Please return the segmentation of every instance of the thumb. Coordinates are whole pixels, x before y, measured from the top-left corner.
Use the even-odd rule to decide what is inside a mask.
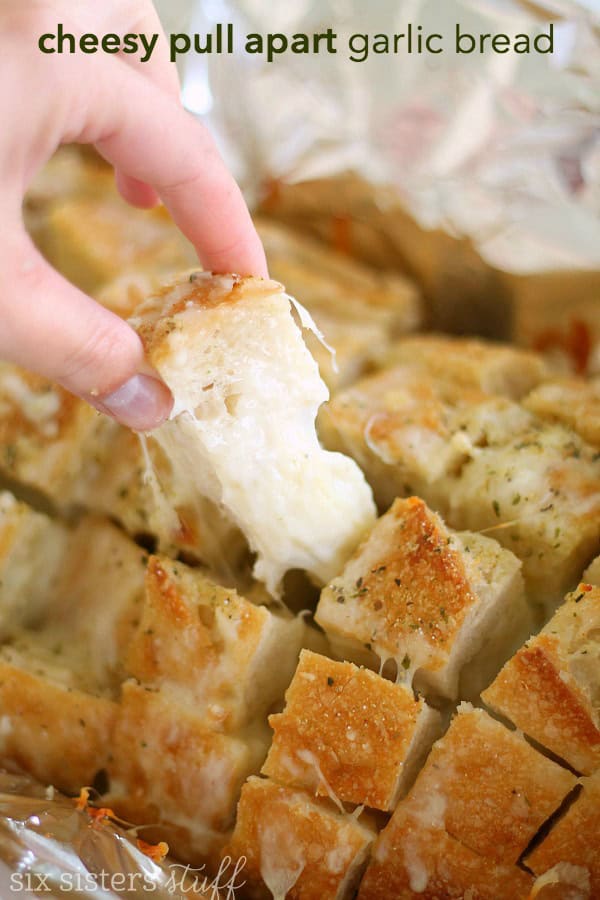
[[[0,285],[0,356],[51,379],[127,426],[140,431],[150,430],[160,424],[169,414],[172,404],[171,393],[145,361],[141,340],[127,323],[73,286],[48,265],[22,230],[10,250],[4,248],[2,266],[5,274]]]

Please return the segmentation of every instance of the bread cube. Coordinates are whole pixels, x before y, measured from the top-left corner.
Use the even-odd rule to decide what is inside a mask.
[[[572,377],[558,379],[554,379],[536,387],[523,401],[525,406],[542,419],[567,425],[575,431],[586,442],[596,448],[600,448],[600,381],[589,381]]]
[[[24,652],[5,646],[0,651],[0,752],[3,758],[14,762],[45,784],[51,783],[63,791],[77,793],[83,785],[91,785],[98,771],[107,768],[112,750],[112,732],[117,713],[117,704],[108,698],[96,695],[83,690],[68,661],[66,665],[62,653]]]
[[[338,813],[329,803],[312,800],[306,793],[279,785],[271,780],[251,777],[243,787],[233,834],[223,853],[234,861],[245,857],[246,863],[240,876],[246,881],[244,889],[251,900],[268,900],[272,897],[284,897],[288,900],[350,900],[353,896],[366,863],[368,851],[374,837],[373,832],[351,816]]]
[[[298,297],[310,312],[329,345],[336,351],[337,372],[327,350],[309,338],[309,346],[318,362],[322,377],[332,390],[336,390],[354,380],[371,367],[393,338],[417,327],[420,320],[420,304],[418,294],[413,284],[403,277],[373,270],[281,225],[261,219],[256,226],[263,243],[272,276],[283,284],[292,295]]]
[[[83,458],[89,445],[94,444],[101,416],[86,403],[46,379],[23,370],[7,362],[0,362],[0,472],[4,478],[41,492],[57,507],[64,508],[71,500],[75,484],[82,474]],[[88,463],[93,466],[93,458]]]
[[[426,900],[439,900],[443,898],[469,898],[473,900],[528,900],[533,878],[513,865],[504,865],[478,854],[450,836],[435,823],[435,803],[429,808],[405,801],[396,810],[389,823],[381,833],[374,847],[371,860],[360,886],[357,900],[412,900],[417,897]]]
[[[259,741],[248,742],[210,730],[193,706],[183,705],[179,696],[174,691],[151,689],[127,680],[123,685],[111,751],[112,759],[108,766],[110,793],[107,803],[133,817],[135,821],[149,821],[183,828],[197,857],[211,856],[223,843],[232,824],[241,786],[248,775],[258,769],[264,755],[264,744]]]
[[[197,264],[197,257],[193,247],[178,230],[164,207],[147,210],[136,209],[127,204],[114,188],[99,196],[70,198],[52,208],[49,213],[43,244],[44,253],[53,266],[80,289],[91,294],[127,271],[150,271],[159,274],[171,274]]]
[[[140,614],[147,554],[109,521],[97,518],[84,518],[73,530],[32,510],[6,493],[0,496],[0,528],[3,532],[4,557],[0,562],[0,620],[4,638],[23,640],[22,626],[31,627],[37,649],[60,647],[73,649],[82,656],[78,671],[91,688],[102,689],[115,688],[122,676],[121,661]]]
[[[141,337],[149,359],[174,394],[175,406],[170,420],[152,432],[150,441],[158,443],[172,468],[172,475],[192,510],[209,500],[223,510],[246,536],[257,557],[255,574],[275,594],[287,569],[304,569],[320,583],[335,574],[375,518],[371,493],[355,463],[343,456],[325,452],[319,444],[314,427],[316,411],[328,394],[291,313],[290,300],[277,282],[198,272],[165,288],[163,292],[140,306],[133,321]]]
[[[28,188],[23,202],[23,215],[26,228],[42,252],[45,252],[45,244],[48,233],[48,220],[52,209],[69,198],[80,197],[93,198],[116,193],[113,169],[98,156],[94,157],[82,151],[81,146],[66,145],[61,147],[35,176]]]
[[[344,320],[370,320],[382,324],[389,333],[397,336],[419,326],[421,312],[418,292],[413,282],[401,275],[370,268],[298,232],[267,219],[259,219],[256,224],[265,249],[270,271],[275,279],[285,285],[291,294],[299,297],[311,312],[321,311]]]
[[[64,527],[20,502],[9,491],[0,492],[0,635],[5,636],[21,625],[37,624],[43,617],[58,580],[60,568],[67,547],[68,533]]]
[[[464,465],[459,476],[447,483],[448,501],[447,518],[452,527],[486,531],[523,560],[523,573],[530,596],[544,608],[546,615],[551,614],[566,591],[572,589],[584,568],[600,548],[600,457],[574,433],[559,425],[537,423],[534,427],[514,436],[503,445],[482,447],[478,453]]]
[[[483,694],[484,701],[493,709],[509,719],[521,730],[580,772],[589,774],[600,767],[600,713],[597,702],[600,695],[600,588],[582,583],[566,600],[543,630],[528,641],[504,667],[493,683]]]
[[[582,791],[552,826],[549,832],[525,859],[526,865],[542,880],[543,874],[550,870],[559,884],[573,885],[585,888],[583,892],[573,896],[593,899],[600,896],[600,771],[591,777],[580,779]],[[569,896],[564,888],[563,893],[554,895],[560,898]],[[539,896],[545,900],[546,894],[540,892]]]
[[[338,393],[320,411],[318,423],[321,439],[327,448],[348,453],[357,461],[365,473],[380,507],[387,508],[396,497],[414,493],[442,511],[448,504],[448,487],[444,479],[459,472],[466,461],[477,455],[481,446],[508,440],[531,423],[533,416],[506,398],[489,396],[476,385],[460,382],[430,372],[417,360],[399,364],[363,379],[351,387]]]
[[[147,553],[110,522],[103,518],[85,517],[69,535],[66,547],[54,588],[46,594],[47,613],[41,622],[46,643],[72,643],[81,648],[85,656],[85,665],[89,675],[98,685],[115,689],[124,676],[123,659],[139,621],[142,610],[145,572],[148,559]]]
[[[322,591],[315,618],[328,634],[334,648],[354,659],[368,661],[363,649],[373,650],[383,665],[387,659],[395,660],[399,678],[427,693],[456,698],[462,670],[467,670],[470,694],[476,694],[491,678],[514,649],[515,642],[529,634],[530,618],[524,597],[519,560],[495,542],[481,535],[450,532],[437,514],[433,513],[421,499],[396,500],[347,564],[342,574]]]
[[[482,711],[462,703],[447,733],[436,742],[406,801],[435,812],[437,827],[445,829],[449,835],[483,856],[505,865],[516,863],[542,824],[554,813],[577,781],[572,774],[540,754],[519,734],[509,730]]]
[[[419,364],[430,376],[455,382],[466,388],[476,388],[488,394],[504,396],[517,401],[547,379],[549,375],[548,367],[540,355],[513,346],[470,338],[462,338],[433,334],[420,334],[399,339],[380,357],[380,365],[387,367],[402,364]]]
[[[328,796],[338,802],[348,802],[385,810],[393,808],[398,798],[407,788],[441,728],[440,715],[421,700],[416,700],[407,686],[394,684],[370,671],[345,662],[337,662],[303,649],[294,678],[286,694],[286,706],[283,713],[270,716],[269,721],[275,733],[262,773],[281,783],[296,787],[304,787],[317,796]]]
[[[154,556],[149,561],[146,577],[145,599],[136,631],[130,642],[126,661],[128,672],[144,684],[155,688],[170,685],[182,695],[187,695],[208,728],[230,731],[262,717],[283,694],[293,675],[305,628],[302,618],[276,613],[247,601],[234,590],[220,586],[205,573],[166,558]]]

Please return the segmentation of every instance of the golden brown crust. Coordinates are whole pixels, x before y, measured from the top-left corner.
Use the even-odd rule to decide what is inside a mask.
[[[246,861],[242,875],[246,880],[246,890],[251,898],[285,897],[289,900],[349,900],[353,893],[351,884],[342,889],[355,866],[359,868],[352,881],[356,884],[373,835],[351,817],[335,814],[330,805],[311,800],[307,794],[281,786],[270,780],[251,777],[244,786],[238,807],[235,830],[223,853],[235,860],[245,857]]]
[[[192,271],[167,284],[146,300],[135,310],[132,322],[141,339],[148,357],[155,365],[159,364],[161,357],[169,352],[164,345],[168,336],[175,330],[184,326],[182,314],[190,310],[211,310],[223,305],[228,306],[246,302],[251,297],[264,297],[281,293],[285,289],[277,282],[252,276],[244,277],[237,275],[213,275],[208,272]]]
[[[364,554],[365,561],[356,580],[349,578],[348,566],[344,574],[324,589],[316,619],[327,628],[327,612],[319,612],[325,604],[338,604],[341,617],[349,607],[354,611],[348,618],[353,632],[347,635],[388,652],[389,656],[398,658],[401,651],[407,654],[407,669],[422,651],[412,645],[423,644],[427,647],[427,667],[436,670],[444,664],[454,637],[460,629],[468,609],[478,601],[467,579],[460,554],[452,545],[449,533],[438,516],[430,510],[421,499],[414,497],[405,500],[397,499],[369,537],[367,545],[360,546],[351,560],[358,562]],[[375,554],[364,552],[372,546]]]
[[[371,661],[358,653],[361,648],[373,650],[382,662],[392,658],[398,667],[399,677],[409,682],[414,675],[416,688],[452,698],[457,695],[460,670],[468,663],[479,660],[478,655],[491,630],[496,626],[495,647],[486,656],[497,654],[502,662],[514,646],[515,634],[528,633],[529,618],[523,597],[519,563],[514,556],[483,536],[450,532],[437,514],[431,511],[420,498],[396,499],[386,514],[380,518],[364,543],[360,545],[340,576],[322,591],[315,619],[333,637],[341,637],[346,643],[339,648],[359,661]],[[507,623],[511,625],[510,634],[502,635],[495,624],[501,608]]]
[[[435,744],[408,797],[408,802],[418,802],[426,809],[430,803],[439,809],[439,826],[474,851],[504,864],[515,863],[543,823],[557,808],[576,782],[574,776],[537,752],[518,733],[512,732],[480,710],[462,706],[446,734]]]
[[[549,833],[537,847],[526,857],[526,863],[538,876],[563,862],[581,868],[589,878],[590,891],[588,895],[590,899],[600,896],[600,772],[589,778],[581,778],[582,792],[573,803],[552,827]]]
[[[372,860],[361,883],[357,900],[412,900],[417,897],[426,900],[490,900],[527,900],[533,879],[515,866],[499,864],[491,859],[482,857],[451,837],[442,829],[429,827],[401,805],[381,833],[372,853]]]
[[[233,589],[222,587],[204,572],[161,556],[150,556],[146,573],[144,602],[138,626],[131,638],[126,660],[126,671],[141,682],[154,688],[169,685],[182,697],[193,703],[208,728],[229,732],[262,715],[275,701],[280,699],[292,675],[303,632],[301,620],[276,615],[265,607],[255,605],[242,597]]]
[[[43,670],[39,675],[0,659],[0,751],[2,756],[15,762],[44,783],[51,783],[63,791],[77,793],[82,785],[91,785],[98,771],[107,768],[112,751],[112,733],[118,710],[117,704],[109,700],[83,692],[75,687],[67,671],[64,685],[52,683]],[[35,658],[30,663],[35,669]]]
[[[516,726],[582,773],[589,774],[600,766],[600,721],[596,698],[600,689],[600,642],[595,636],[600,617],[600,589],[583,583],[566,601],[540,635],[533,638],[508,662],[492,684],[483,694],[484,701],[514,722]]]
[[[187,828],[200,846],[207,834],[207,847],[211,847],[213,838],[223,838],[232,821],[241,784],[256,764],[248,748],[242,741],[209,730],[194,709],[179,705],[177,695],[145,688],[131,681],[124,683],[113,740],[112,753],[113,759],[108,768],[111,785],[111,802],[117,802],[120,796],[128,803],[143,807],[154,806],[164,821]]]
[[[280,782],[294,787],[305,787],[319,796],[336,797],[340,800],[384,810],[389,809],[394,799],[402,772],[424,703],[415,700],[410,689],[386,680],[370,671],[345,662],[336,662],[304,649],[293,680],[286,693],[286,705],[284,713],[270,716],[269,721],[275,732],[271,749],[261,772]]]

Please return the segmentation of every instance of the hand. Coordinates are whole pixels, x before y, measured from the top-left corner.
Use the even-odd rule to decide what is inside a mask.
[[[264,253],[237,185],[226,169],[208,132],[180,107],[178,75],[167,57],[167,44],[150,0],[18,0],[0,0],[0,356],[50,378],[135,430],[151,430],[168,416],[173,401],[167,388],[147,366],[139,338],[125,322],[67,282],[42,258],[24,229],[21,211],[23,196],[31,180],[61,143],[91,143],[115,168],[120,192],[131,204],[148,208],[162,198],[178,225],[195,246],[203,266],[214,271],[266,275]],[[162,33],[151,59],[143,64],[136,57],[120,55],[42,54],[38,48],[40,34],[56,31],[58,21],[72,33]]]

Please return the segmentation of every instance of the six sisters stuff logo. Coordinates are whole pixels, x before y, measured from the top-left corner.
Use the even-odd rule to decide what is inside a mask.
[[[237,900],[237,893],[245,884],[242,873],[247,861],[245,856],[235,860],[225,855],[214,877],[207,874],[204,866],[196,868],[183,864],[170,863],[168,879],[156,882],[150,874],[141,872],[132,873],[98,872],[64,872],[58,878],[39,872],[16,872],[10,875],[10,888],[12,893],[28,892],[39,895],[56,892],[94,895],[102,891],[116,891],[122,897],[158,892],[203,900]]]

